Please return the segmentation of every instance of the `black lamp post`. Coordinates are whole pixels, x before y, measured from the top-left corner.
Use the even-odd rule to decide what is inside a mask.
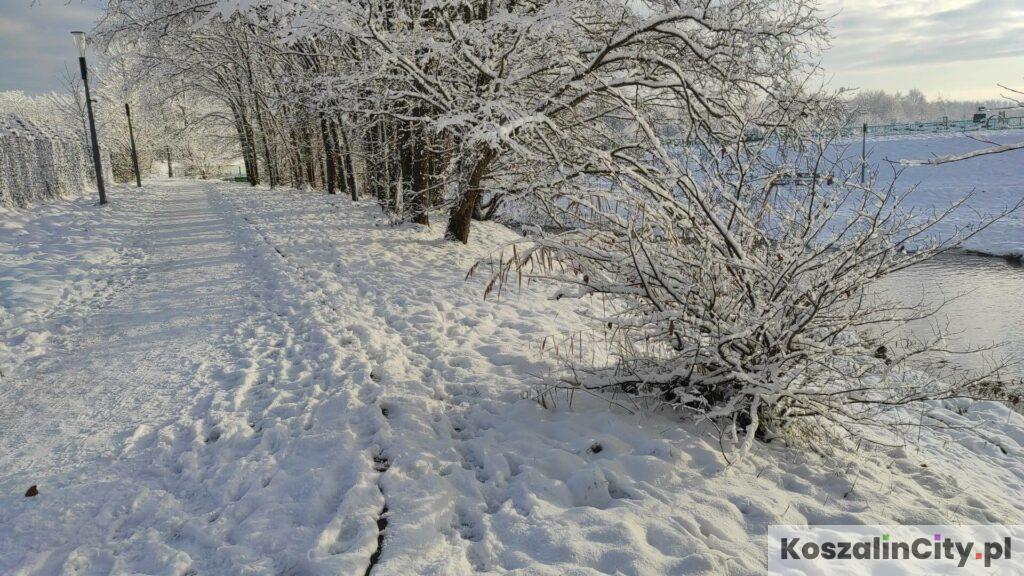
[[[142,188],[141,177],[138,161],[136,146],[134,136],[130,107],[128,103],[125,103],[125,109],[128,123],[130,140],[133,166],[136,178],[138,188]]]
[[[79,53],[79,60],[82,78],[85,90],[86,105],[90,131],[93,158],[100,204],[102,205],[107,203],[102,171],[101,159],[96,129],[88,80],[86,58],[85,59],[86,41],[85,33],[80,31],[72,31]]]

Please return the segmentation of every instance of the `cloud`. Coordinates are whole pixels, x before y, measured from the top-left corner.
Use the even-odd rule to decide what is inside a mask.
[[[983,94],[998,95],[997,82],[1017,83],[1024,74],[1024,67],[1017,66],[1024,60],[1024,0],[822,0],[826,14],[834,14],[832,47],[824,56],[823,63],[838,85],[884,88],[893,91],[919,87],[931,95]],[[100,0],[72,0],[70,5],[62,0],[0,0],[0,90],[14,89],[37,93],[60,89],[60,79],[66,63],[76,70],[74,51],[67,32],[74,29],[89,30],[101,15]]]
[[[833,47],[825,57],[825,66],[835,71],[878,69],[918,65],[1004,58],[1024,55],[1024,2],[1018,0],[839,0],[829,0],[823,4],[827,12],[838,12],[832,22],[834,38]]]
[[[43,0],[34,3],[30,0],[0,0],[0,90],[20,90],[31,93],[40,93],[61,89],[60,79],[66,64],[77,70],[75,50],[68,32],[75,29],[89,30],[100,17],[99,0],[72,0],[72,4],[65,5],[62,0]]]

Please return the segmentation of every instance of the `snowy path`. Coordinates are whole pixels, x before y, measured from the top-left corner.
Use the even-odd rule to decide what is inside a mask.
[[[755,574],[765,563],[759,539],[770,523],[998,522],[1024,524],[1024,419],[998,405],[936,407],[935,418],[965,426],[958,435],[926,438],[919,449],[860,454],[854,460],[831,461],[774,446],[761,446],[741,465],[728,469],[712,432],[666,419],[613,414],[600,402],[577,398],[573,410],[546,410],[528,399],[531,377],[550,369],[537,353],[542,337],[577,327],[579,319],[569,304],[549,301],[539,288],[485,302],[479,277],[464,282],[465,271],[480,257],[514,235],[493,223],[477,226],[478,243],[459,249],[439,240],[440,228],[392,227],[377,221],[374,206],[316,194],[252,190],[238,185],[176,181],[150,184],[143,194],[115,199],[121,258],[113,281],[94,290],[70,290],[40,313],[11,315],[26,321],[0,325],[0,342],[13,351],[35,350],[0,380],[0,574],[313,574],[376,575],[504,573],[537,574]],[[48,270],[42,250],[19,261],[25,269]],[[40,496],[22,497],[30,484],[39,484]],[[985,470],[965,477],[962,469]]]
[[[242,300],[239,290],[247,281],[227,222],[210,211],[209,199],[200,186],[187,186],[180,193],[159,203],[143,202],[139,225],[149,260],[141,275],[121,290],[105,289],[77,306],[92,309],[93,313],[51,342],[52,352],[20,368],[20,376],[5,385],[0,398],[0,418],[6,426],[0,441],[0,468],[18,472],[5,478],[4,489],[45,479],[39,474],[67,473],[84,466],[94,468],[109,457],[118,441],[144,423],[161,422],[196,391],[185,386],[200,362],[215,359],[217,336],[242,316]]]

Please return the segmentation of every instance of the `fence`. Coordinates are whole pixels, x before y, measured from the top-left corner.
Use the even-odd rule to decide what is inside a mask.
[[[81,137],[59,130],[43,128],[27,120],[11,114],[2,114],[0,118],[0,207],[22,207],[37,202],[79,192],[84,189],[92,174],[88,151]]]
[[[1008,116],[1001,113],[996,115],[988,116],[977,121],[971,120],[951,120],[944,118],[938,120],[874,125],[867,125],[867,137],[938,133],[958,133],[991,130],[1019,129],[1024,128],[1024,116]],[[863,126],[846,126],[841,132],[842,137],[860,136],[863,130]]]

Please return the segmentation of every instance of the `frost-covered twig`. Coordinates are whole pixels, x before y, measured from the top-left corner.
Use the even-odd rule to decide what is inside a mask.
[[[1024,142],[1020,142],[1011,144],[994,146],[973,151],[957,155],[950,155],[938,156],[928,159],[905,159],[900,161],[901,165],[908,166],[937,165],[966,160],[987,155],[1003,153],[1017,150],[1024,149]]]

